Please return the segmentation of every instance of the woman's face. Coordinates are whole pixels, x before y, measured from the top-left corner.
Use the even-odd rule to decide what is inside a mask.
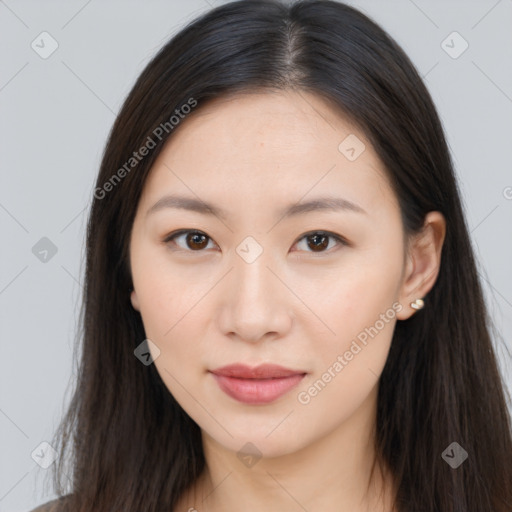
[[[254,94],[216,101],[197,109],[173,135],[152,168],[139,204],[129,245],[133,280],[132,305],[140,312],[156,368],[169,391],[206,434],[226,448],[238,452],[248,441],[267,457],[294,452],[343,427],[374,407],[378,381],[387,357],[395,324],[410,309],[401,295],[405,258],[399,205],[387,181],[381,164],[367,139],[313,94],[290,93]],[[295,371],[295,376],[268,381],[216,377],[211,371],[237,362],[251,367],[272,363]],[[209,212],[171,206],[170,195],[213,206]],[[319,207],[328,198],[336,207]],[[191,231],[172,238],[168,237],[181,229]]]

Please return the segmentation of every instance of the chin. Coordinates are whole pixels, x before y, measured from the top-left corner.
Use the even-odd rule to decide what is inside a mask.
[[[300,450],[307,445],[307,439],[300,439],[296,437],[297,432],[295,427],[295,435],[291,434],[292,427],[284,428],[284,422],[279,427],[275,428],[279,423],[280,419],[271,427],[266,423],[257,429],[254,425],[237,429],[233,428],[233,424],[227,428],[232,437],[221,428],[217,426],[210,425],[214,430],[208,429],[207,435],[227,450],[234,452],[239,458],[243,458],[245,453],[252,454],[257,458],[272,458],[285,456]],[[201,427],[204,435],[206,431]]]

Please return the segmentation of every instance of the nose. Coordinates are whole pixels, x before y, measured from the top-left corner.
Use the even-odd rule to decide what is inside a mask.
[[[264,251],[255,261],[247,262],[237,254],[234,255],[233,270],[229,273],[221,291],[223,297],[221,311],[219,317],[219,326],[224,335],[248,342],[256,342],[264,338],[278,338],[284,336],[291,327],[292,319],[293,295],[283,282],[278,271],[267,256],[268,251]]]

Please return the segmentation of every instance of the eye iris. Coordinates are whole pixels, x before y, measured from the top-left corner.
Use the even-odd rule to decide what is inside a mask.
[[[204,248],[207,244],[206,239],[207,241],[207,236],[203,234],[194,232],[187,234],[186,239],[187,245],[193,249],[200,249]],[[199,247],[196,246],[199,245]]]
[[[323,249],[328,246],[328,236],[323,234],[313,234],[315,235],[310,235],[307,237],[308,241],[310,240],[314,240],[313,244],[315,244],[312,246],[308,244],[309,247],[313,249],[313,251],[318,252],[319,252]],[[319,239],[323,239],[324,240],[320,243],[319,244]]]

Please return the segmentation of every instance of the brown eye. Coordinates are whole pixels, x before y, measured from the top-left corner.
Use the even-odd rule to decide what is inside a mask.
[[[329,252],[328,248],[330,239],[334,240],[340,245],[348,245],[346,241],[339,236],[328,232],[318,231],[316,232],[311,232],[304,235],[299,241],[306,240],[306,252],[314,252],[316,253]]]
[[[192,252],[199,252],[207,246],[210,239],[207,235],[203,233],[198,231],[188,230],[182,230],[167,237],[164,241],[166,243],[172,242],[173,244],[177,245],[185,250],[188,250]],[[175,241],[183,237],[184,237],[184,244],[182,241],[182,246]]]

